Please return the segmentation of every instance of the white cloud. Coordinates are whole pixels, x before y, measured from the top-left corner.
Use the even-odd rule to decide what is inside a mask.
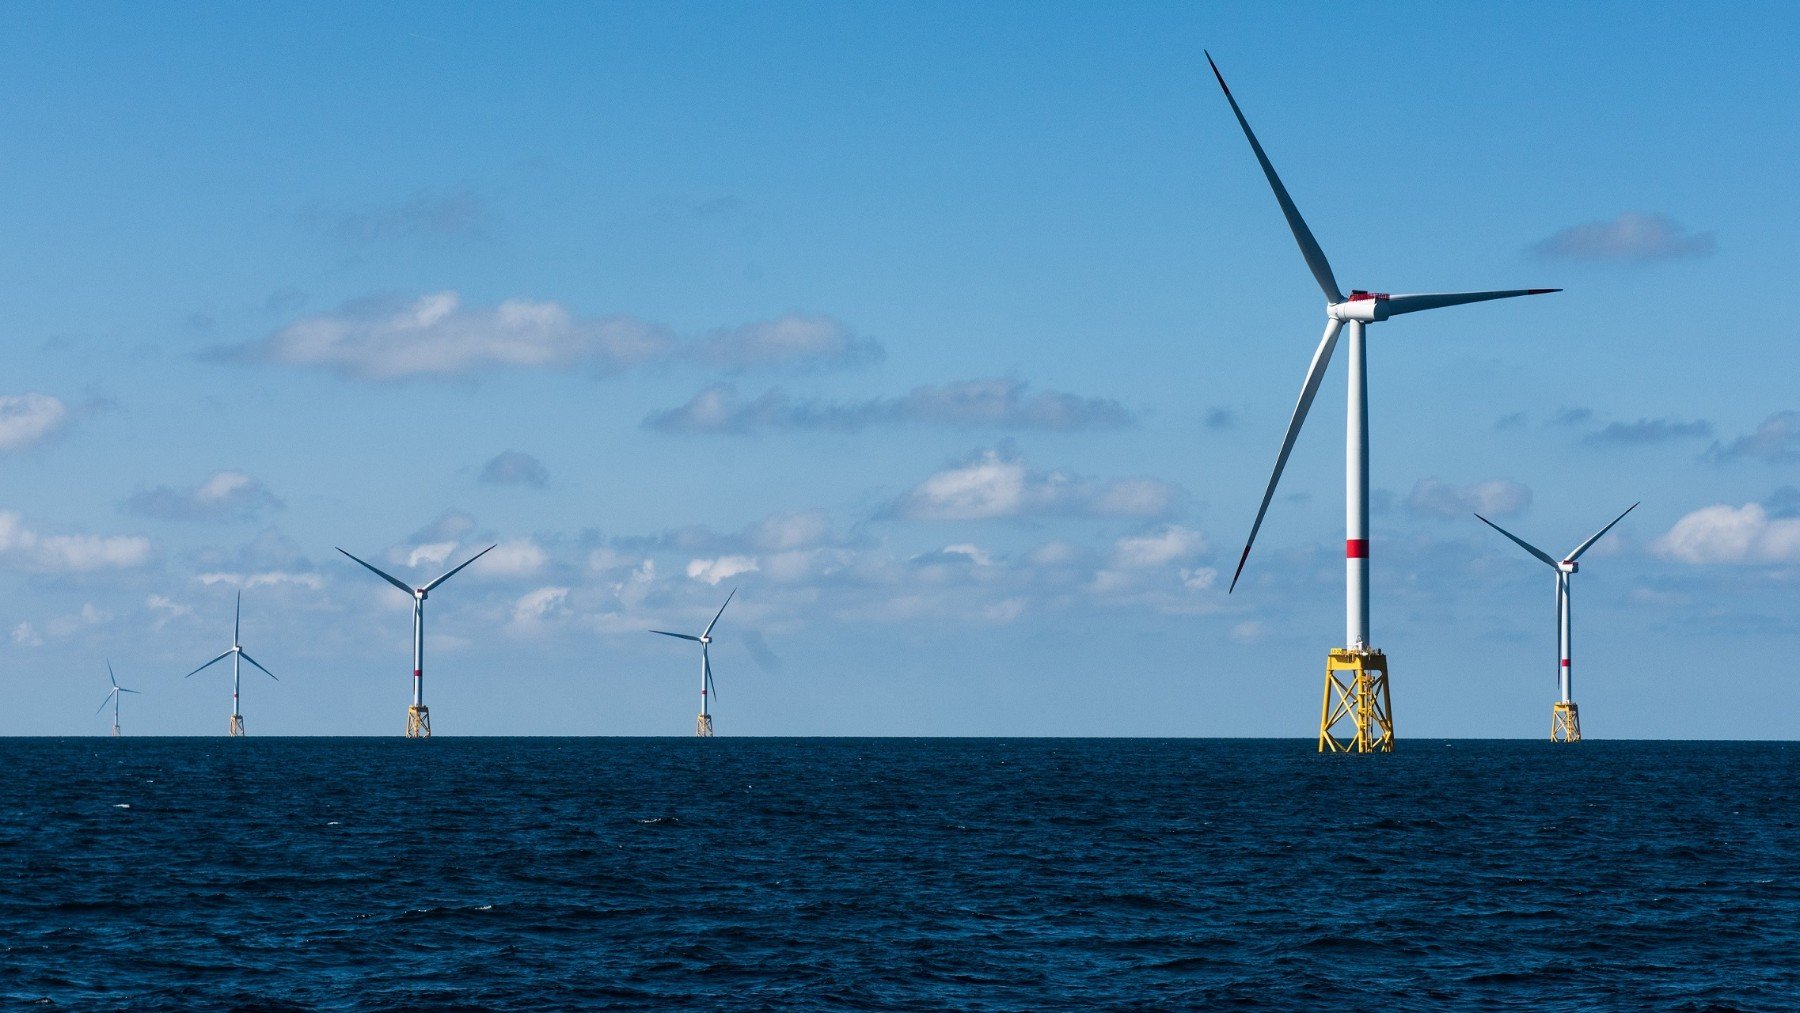
[[[488,575],[512,578],[531,576],[543,568],[547,560],[546,552],[531,538],[522,538],[499,543],[476,563],[474,569]]]
[[[192,615],[193,609],[166,596],[157,594],[152,594],[146,597],[145,606],[156,616],[154,624],[157,629],[161,629],[174,619]]]
[[[151,555],[151,542],[142,536],[102,536],[83,534],[44,534],[27,527],[20,514],[10,511],[0,511],[0,559],[25,569],[50,572],[85,572],[101,570],[133,568],[147,563]]]
[[[714,384],[702,389],[684,405],[645,417],[643,428],[683,434],[749,434],[779,430],[854,432],[877,426],[932,425],[955,428],[1070,431],[1135,425],[1138,416],[1117,401],[1053,391],[1031,392],[1023,381],[1006,378],[985,378],[915,388],[904,396],[850,401],[794,400],[777,387],[747,402],[741,401],[733,384]]]
[[[455,376],[492,368],[568,369],[586,366],[606,373],[624,369],[667,353],[675,341],[665,330],[623,315],[581,320],[559,303],[518,298],[490,307],[466,307],[457,292],[443,291],[408,300],[371,298],[346,304],[331,312],[298,319],[260,342],[238,349],[237,354],[258,361],[325,369],[350,378],[373,380]]]
[[[320,591],[324,585],[322,577],[314,573],[272,570],[253,573],[203,572],[194,578],[207,587],[219,584],[247,589],[269,586],[292,585]]]
[[[547,586],[529,592],[519,597],[513,605],[511,625],[518,631],[529,631],[548,619],[567,612],[566,601],[570,591],[569,587]]]
[[[792,315],[722,330],[685,344],[665,327],[620,314],[591,318],[580,318],[559,302],[514,298],[492,306],[468,306],[455,291],[442,291],[412,298],[372,297],[347,303],[332,311],[300,318],[262,340],[220,351],[227,358],[326,370],[353,379],[380,381],[463,376],[499,369],[614,373],[649,363],[685,359],[730,368],[851,365],[880,358],[880,345],[854,336],[845,326],[829,318]]]
[[[1115,566],[1127,568],[1145,568],[1159,566],[1196,556],[1206,551],[1207,545],[1200,533],[1178,525],[1170,525],[1158,533],[1122,537],[1115,542],[1113,557]]]
[[[68,422],[70,411],[65,403],[54,397],[38,393],[25,393],[16,395],[0,395],[0,451],[19,450],[42,442],[58,433]]]
[[[1718,564],[1800,564],[1800,517],[1772,518],[1761,504],[1751,503],[1738,508],[1723,504],[1705,507],[1687,514],[1654,543],[1654,551],[1666,558],[1695,565]]]
[[[417,567],[421,565],[441,566],[456,548],[458,543],[454,541],[441,541],[414,546],[406,552],[404,558],[406,567]]]
[[[1169,484],[1146,478],[1103,481],[1075,476],[1062,471],[1042,472],[1031,469],[1006,451],[987,450],[961,464],[928,476],[890,509],[896,515],[913,519],[938,520],[975,520],[1053,514],[1126,517],[1157,517],[1171,513],[1179,498],[1179,491]]]
[[[1406,507],[1415,514],[1432,516],[1463,517],[1470,513],[1500,517],[1521,514],[1533,502],[1531,489],[1513,480],[1497,479],[1465,485],[1449,484],[1432,476],[1418,481],[1406,500]]]
[[[723,581],[745,573],[755,572],[761,568],[754,557],[739,555],[733,555],[709,559],[694,559],[689,562],[686,569],[686,576],[716,586]]]
[[[216,472],[196,486],[185,488],[162,486],[134,493],[126,502],[126,508],[137,514],[166,520],[189,521],[239,521],[252,519],[266,511],[282,508],[283,504],[262,482],[242,472],[228,470]]]
[[[44,645],[44,640],[35,631],[28,621],[21,621],[11,632],[11,638],[14,643],[26,647],[37,647]]]
[[[1623,262],[1640,262],[1707,255],[1714,251],[1714,236],[1710,233],[1694,233],[1664,215],[1652,213],[1624,212],[1612,220],[1596,221],[1567,228],[1535,244],[1531,252],[1544,258]]]

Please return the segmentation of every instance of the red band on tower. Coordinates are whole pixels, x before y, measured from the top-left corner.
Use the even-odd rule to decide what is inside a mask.
[[[1570,668],[1570,660],[1565,658],[1561,660],[1561,668]]]
[[[1368,558],[1369,552],[1369,543],[1367,539],[1347,539],[1346,546],[1346,558],[1356,559],[1361,558]]]

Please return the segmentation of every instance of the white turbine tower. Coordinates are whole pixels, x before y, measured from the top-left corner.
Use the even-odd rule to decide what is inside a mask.
[[[1578,558],[1639,504],[1634,503],[1611,522],[1581,543],[1559,561],[1478,514],[1477,518],[1556,571],[1556,615],[1559,650],[1558,678],[1560,698],[1553,706],[1551,729],[1551,741],[1576,742],[1581,738],[1577,704],[1572,700],[1572,624],[1570,610],[1570,577],[1579,570]]]
[[[232,697],[232,710],[228,731],[229,737],[241,737],[246,733],[240,707],[241,669],[240,661],[247,661],[273,679],[279,681],[273,673],[246,653],[239,642],[241,633],[241,590],[237,595],[233,642],[230,649],[187,674],[184,678],[189,678],[228,657],[232,659],[233,690]]]
[[[711,737],[713,733],[713,723],[709,708],[709,694],[716,695],[713,691],[713,680],[709,657],[710,634],[735,593],[734,587],[719,611],[699,636],[656,630],[650,632],[699,643],[702,651],[701,680],[701,704],[696,726],[696,736]]]
[[[1326,371],[1342,331],[1348,331],[1348,397],[1346,453],[1346,644],[1328,655],[1319,740],[1319,751],[1392,751],[1394,741],[1385,656],[1371,646],[1369,596],[1369,455],[1365,326],[1407,313],[1469,303],[1559,291],[1551,288],[1451,293],[1392,295],[1355,289],[1346,297],[1340,291],[1326,257],[1284,187],[1209,54],[1210,65],[1242,129],[1312,273],[1327,300],[1325,331],[1312,359],[1270,477],[1230,586],[1234,590],[1302,425]],[[1346,719],[1354,723],[1354,733],[1341,738],[1333,729]]]
[[[421,587],[415,588],[340,548],[340,552],[413,598],[413,700],[408,712],[406,738],[428,738],[431,734],[429,714],[422,697],[423,651],[423,636],[422,615],[423,605],[432,590],[497,546],[490,546]]]
[[[96,711],[96,715],[104,711],[109,703],[113,706],[113,718],[111,730],[111,735],[115,737],[121,735],[121,729],[119,721],[119,701],[123,693],[139,694],[139,691],[121,687],[117,682],[109,660],[107,666],[111,688],[99,707]]]

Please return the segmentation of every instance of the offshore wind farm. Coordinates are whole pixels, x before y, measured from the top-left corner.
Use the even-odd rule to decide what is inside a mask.
[[[1796,10],[1435,9],[992,5],[829,6],[748,6],[27,8],[0,33],[0,259],[0,470],[0,689],[0,1005],[148,1009],[1318,1009],[1789,1009],[1800,989],[1792,658],[1800,643],[1800,417],[1784,267],[1792,258]],[[1343,413],[1344,456],[1314,421]]]

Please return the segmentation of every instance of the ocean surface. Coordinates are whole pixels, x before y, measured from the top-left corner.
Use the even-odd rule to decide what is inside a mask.
[[[0,1007],[45,1002],[79,1009],[344,1008],[1048,1009],[1091,1008],[1702,1010],[1800,1008],[1800,743],[1404,741],[1394,756],[1320,757],[1304,741],[993,739],[125,739],[0,739]]]

